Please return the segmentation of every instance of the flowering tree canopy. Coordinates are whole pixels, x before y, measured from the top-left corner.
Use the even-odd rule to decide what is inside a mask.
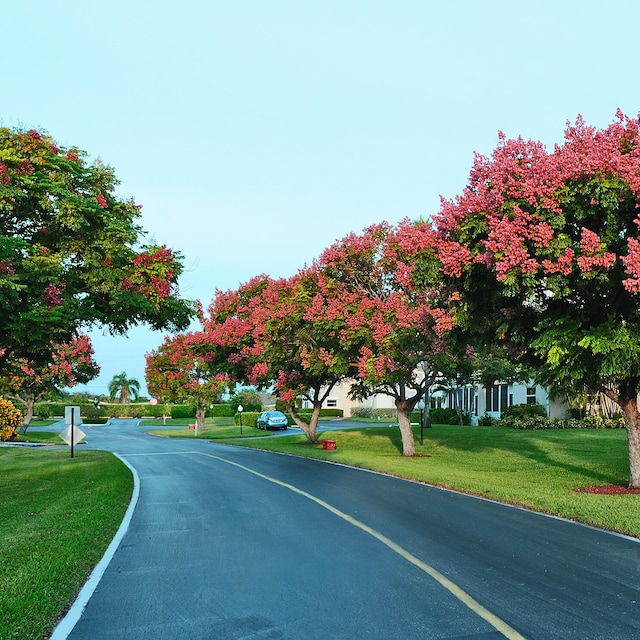
[[[139,246],[145,233],[137,223],[140,207],[130,200],[123,200],[115,196],[117,182],[113,170],[100,162],[88,163],[85,153],[75,148],[60,149],[51,137],[34,130],[26,131],[0,128],[0,350],[0,369],[10,358],[24,358],[30,362],[47,361],[51,354],[51,344],[69,343],[83,329],[94,325],[103,326],[114,333],[122,333],[135,324],[145,323],[156,329],[180,330],[186,327],[193,312],[192,304],[179,297],[177,282],[182,270],[181,257],[162,245]]]
[[[165,401],[192,403],[196,408],[196,420],[199,428],[204,428],[204,421],[207,407],[210,403],[217,402],[229,383],[228,375],[217,373],[212,364],[215,359],[213,350],[203,332],[190,332],[167,337],[159,348],[146,355],[146,378],[148,391],[156,397]]]
[[[435,237],[429,224],[405,221],[396,228],[384,223],[370,227],[360,235],[352,234],[336,243],[322,254],[316,264],[318,272],[318,291],[309,308],[308,317],[339,339],[339,351],[327,358],[349,359],[353,383],[351,396],[363,398],[378,393],[393,397],[396,406],[403,444],[403,455],[412,456],[416,452],[411,423],[411,412],[433,382],[447,355],[447,345],[444,336],[451,327],[451,318],[440,301],[444,294],[438,288],[439,265],[435,257]]]
[[[317,271],[308,269],[289,279],[273,280],[266,276],[254,278],[234,292],[218,292],[209,310],[210,316],[205,323],[205,331],[225,361],[221,365],[238,381],[246,381],[261,388],[273,388],[286,404],[297,425],[302,428],[310,442],[317,442],[316,429],[321,407],[335,385],[349,374],[349,365],[341,349],[339,336],[313,315],[312,301],[317,290]],[[305,398],[313,408],[308,422],[303,419],[297,410],[295,400]]]
[[[100,370],[93,358],[93,350],[89,337],[85,335],[81,335],[69,342],[52,346],[49,362],[31,361],[24,358],[11,357],[5,361],[5,365],[0,374],[0,392],[6,397],[24,406],[24,431],[33,417],[34,404],[48,393],[64,388],[86,383],[97,376]]]
[[[637,402],[640,386],[640,139],[638,118],[630,119],[619,112],[614,122],[602,131],[586,125],[582,118],[567,127],[564,143],[548,152],[541,143],[501,137],[491,157],[476,156],[466,190],[454,200],[445,200],[434,222],[439,236],[438,249],[444,272],[454,282],[461,297],[455,320],[467,331],[494,338],[510,347],[511,352],[540,372],[540,380],[559,389],[572,387],[599,390],[619,405],[626,418],[629,437],[630,486],[640,488],[640,413]]]

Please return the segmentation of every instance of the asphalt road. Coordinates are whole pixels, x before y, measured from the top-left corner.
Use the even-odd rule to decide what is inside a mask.
[[[635,540],[481,499],[339,465],[200,441],[150,437],[132,420],[120,420],[107,427],[83,427],[89,447],[115,451],[139,476],[139,497],[127,528],[76,624],[78,606],[54,633],[55,640],[296,639],[483,639],[496,638],[640,640],[640,544]]]

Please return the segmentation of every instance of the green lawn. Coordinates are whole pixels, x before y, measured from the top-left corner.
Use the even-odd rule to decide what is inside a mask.
[[[0,638],[29,639],[46,638],[110,543],[122,520],[132,493],[133,479],[130,470],[112,454],[98,451],[81,451],[72,460],[68,449],[64,449],[0,447],[0,490],[2,497],[0,507]]]

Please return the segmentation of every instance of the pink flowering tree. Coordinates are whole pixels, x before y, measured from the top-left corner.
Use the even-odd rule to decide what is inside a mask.
[[[313,269],[307,269],[288,279],[273,280],[264,275],[254,278],[236,291],[218,292],[209,310],[209,320],[205,322],[205,329],[230,375],[239,382],[245,382],[263,389],[272,388],[286,405],[295,422],[305,432],[308,442],[317,443],[317,424],[323,404],[336,384],[348,375],[350,368],[341,348],[339,336],[315,317],[313,301],[318,289],[317,272]],[[312,408],[311,417],[306,421],[298,409],[298,402],[301,398],[307,400]]]
[[[567,127],[564,143],[549,151],[540,143],[519,139],[509,140],[502,135],[492,157],[476,156],[467,187],[455,200],[444,200],[435,221],[439,237],[438,248],[443,270],[460,295],[455,322],[479,339],[507,346],[513,356],[540,372],[541,381],[561,391],[582,390],[600,391],[619,406],[626,419],[630,469],[629,486],[640,489],[640,413],[637,402],[640,389],[640,139],[638,118],[628,118],[619,112],[613,123],[601,131],[586,125],[582,118]]]
[[[439,371],[450,356],[446,335],[451,328],[451,318],[441,301],[446,300],[446,293],[438,288],[439,265],[435,257],[434,235],[429,224],[405,221],[395,229],[386,223],[367,228],[362,235],[351,234],[325,251],[314,266],[318,272],[318,290],[310,304],[309,317],[338,339],[341,347],[326,358],[328,362],[347,360],[351,365],[352,398],[364,398],[373,394],[385,394],[393,399],[397,410],[404,456],[414,456],[415,441],[411,424],[411,413],[437,377]]]
[[[93,350],[89,337],[81,334],[67,343],[59,344],[52,347],[48,364],[19,358],[9,358],[1,371],[0,380],[0,393],[23,407],[24,425],[23,429],[25,432],[34,414],[34,405],[48,393],[88,382],[97,376],[100,370],[93,358]]]
[[[165,339],[158,349],[146,355],[146,368],[145,373],[148,391],[155,397],[164,401],[183,402],[195,406],[197,428],[203,429],[207,408],[211,403],[219,402],[221,396],[229,384],[229,378],[226,374],[218,372],[213,365],[216,354],[202,331],[174,335]]]

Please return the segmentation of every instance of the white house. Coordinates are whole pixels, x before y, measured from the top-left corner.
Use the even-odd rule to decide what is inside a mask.
[[[498,419],[507,407],[520,404],[539,404],[544,406],[549,417],[563,417],[567,410],[566,404],[551,399],[546,388],[531,383],[519,384],[496,383],[491,387],[484,388],[479,385],[469,385],[456,391],[458,404],[463,412],[471,414],[471,424],[477,424],[478,418],[486,414]],[[362,401],[353,401],[348,396],[350,385],[347,381],[335,386],[325,402],[323,407],[342,409],[344,417],[351,417],[354,407],[366,407],[374,409],[395,409],[394,399],[384,394],[375,394]],[[432,407],[456,407],[454,392],[449,393],[437,391],[430,396]]]

